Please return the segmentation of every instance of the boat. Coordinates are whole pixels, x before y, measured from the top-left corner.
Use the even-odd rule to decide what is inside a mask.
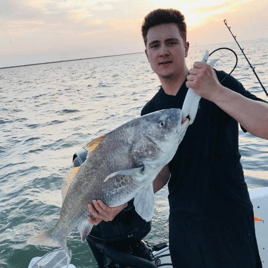
[[[264,187],[264,188],[253,189],[249,190],[250,197],[252,202],[253,206],[255,221],[255,228],[259,251],[263,267],[264,268],[268,268],[268,225],[267,227],[268,221],[268,187]]]
[[[255,219],[255,223],[256,235],[258,243],[259,251],[263,266],[263,268],[268,268],[268,230],[267,226],[268,220],[268,187],[263,188],[253,189],[249,190],[250,197],[253,205]],[[32,259],[28,267],[29,268],[46,267],[53,268],[67,268],[67,257],[65,251],[62,249],[57,249],[52,252],[47,254],[42,257],[36,257]],[[151,261],[152,265],[147,267],[153,267],[172,268],[172,266],[168,244],[165,241],[164,243],[160,243],[151,247],[149,245],[148,248],[152,251],[153,260]],[[68,268],[76,268],[73,264],[69,264]],[[143,268],[147,268],[145,265]]]
[[[53,251],[41,257],[36,257],[32,259],[28,267],[29,268],[77,268],[72,264],[68,264],[68,259],[65,250],[60,248]],[[146,260],[141,260],[142,266],[138,265],[134,267],[151,268],[158,267],[169,268],[173,267],[171,261],[169,250],[167,243],[160,243],[151,248],[153,257],[150,263]],[[113,266],[116,265],[112,263],[111,268],[116,267],[120,267],[118,266]],[[133,259],[129,258],[129,262],[133,261]],[[118,256],[113,256],[117,259],[118,259]],[[133,256],[132,256],[132,258],[138,258]]]

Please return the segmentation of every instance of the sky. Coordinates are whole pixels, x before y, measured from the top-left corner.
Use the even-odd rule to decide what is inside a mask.
[[[232,37],[223,22],[225,18],[239,41],[263,38],[268,38],[268,31],[267,0],[154,0],[21,0],[0,0],[0,67],[12,66],[45,62],[113,55],[140,52],[144,51],[144,46],[141,34],[141,27],[144,17],[151,11],[158,8],[172,8],[180,10],[185,16],[188,27],[188,41],[193,45],[199,45],[232,42]]]

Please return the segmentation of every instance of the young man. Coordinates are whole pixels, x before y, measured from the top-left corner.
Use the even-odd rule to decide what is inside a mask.
[[[194,123],[190,126],[172,161],[161,172],[154,182],[155,191],[162,188],[168,181],[170,210],[169,227],[169,241],[173,268],[258,268],[262,267],[258,251],[254,227],[253,210],[243,174],[238,147],[238,121],[244,130],[262,138],[268,139],[268,105],[246,91],[240,83],[232,77],[228,77],[220,84],[227,74],[223,72],[215,71],[205,63],[196,62],[189,72],[185,62],[189,48],[189,44],[186,40],[186,26],[183,15],[179,11],[158,9],[148,14],[145,18],[142,28],[142,32],[146,48],[145,53],[152,68],[159,78],[161,85],[160,90],[145,106],[142,110],[142,115],[162,109],[175,108],[181,109],[188,89],[191,88],[202,97]],[[97,209],[89,208],[97,222],[108,218],[110,208],[101,203]]]
[[[173,159],[168,166],[171,176],[169,183],[170,223],[169,237],[171,254],[173,266],[179,268],[232,268],[256,268],[261,266],[255,235],[252,204],[251,204],[240,161],[240,156],[238,148],[238,121],[244,129],[257,136],[268,139],[268,105],[260,101],[254,96],[245,90],[241,84],[232,77],[228,77],[221,85],[220,81],[226,77],[226,73],[214,71],[207,63],[196,62],[189,72],[185,62],[190,44],[186,40],[186,26],[183,15],[179,11],[171,10],[156,10],[147,15],[142,26],[142,32],[146,48],[145,52],[152,69],[159,77],[161,84],[160,90],[145,106],[142,111],[142,115],[162,109],[182,107],[188,88],[192,88],[201,97],[200,106],[195,121],[189,128]]]

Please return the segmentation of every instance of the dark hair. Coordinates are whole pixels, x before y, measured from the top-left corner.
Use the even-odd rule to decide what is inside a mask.
[[[180,11],[172,9],[158,9],[149,13],[144,19],[142,26],[142,35],[144,40],[145,46],[147,42],[147,35],[150,28],[159,25],[167,23],[175,23],[178,27],[180,33],[184,41],[186,41],[187,27],[185,22],[185,18],[183,14]]]

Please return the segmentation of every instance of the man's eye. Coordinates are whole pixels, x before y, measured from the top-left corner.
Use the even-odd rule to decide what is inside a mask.
[[[159,44],[154,44],[149,47],[153,48],[158,48],[159,46]]]

